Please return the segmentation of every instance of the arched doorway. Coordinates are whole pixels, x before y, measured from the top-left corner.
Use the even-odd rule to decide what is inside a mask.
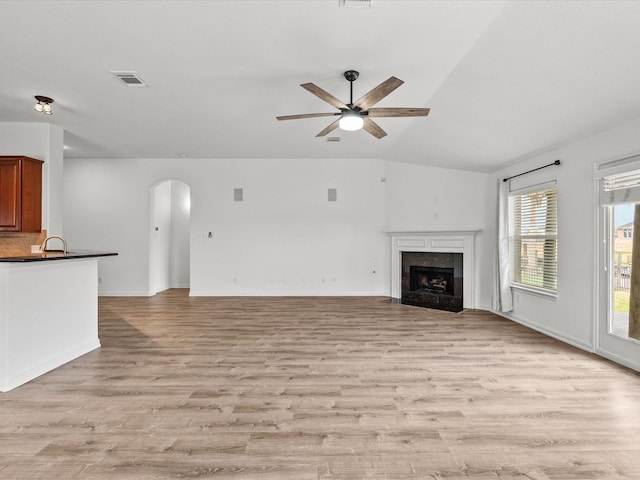
[[[151,187],[150,196],[150,233],[149,256],[149,296],[170,288],[189,288],[190,242],[190,187],[184,182],[172,179],[158,182]]]

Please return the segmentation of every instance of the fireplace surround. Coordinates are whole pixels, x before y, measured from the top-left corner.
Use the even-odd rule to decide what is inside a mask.
[[[391,239],[391,297],[402,302],[402,292],[403,252],[429,252],[451,254],[462,254],[458,261],[461,263],[461,275],[464,287],[460,286],[462,290],[462,308],[475,308],[475,237],[478,231],[441,231],[437,232],[389,232]],[[435,264],[430,267],[443,268],[453,268],[453,265]]]

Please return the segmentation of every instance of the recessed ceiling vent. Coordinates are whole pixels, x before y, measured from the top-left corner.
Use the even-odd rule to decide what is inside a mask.
[[[145,87],[148,85],[139,77],[138,77],[135,71],[126,71],[128,72],[120,71],[111,71],[112,74],[127,86],[132,87]]]
[[[339,0],[339,4],[341,7],[350,8],[368,8],[372,7],[372,4],[373,0]]]
[[[341,138],[342,137],[337,137],[333,136],[331,137],[327,137],[326,141],[329,142],[340,142]]]

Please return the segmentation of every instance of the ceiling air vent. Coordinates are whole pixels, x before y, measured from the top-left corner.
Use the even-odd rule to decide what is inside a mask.
[[[110,71],[113,75],[126,85],[130,87],[145,87],[147,86],[144,81],[137,76],[135,71],[129,71],[125,72],[123,71]]]
[[[331,137],[327,137],[326,140],[328,142],[340,142],[341,138],[342,137],[337,137],[333,136]]]
[[[372,4],[373,0],[339,0],[339,4],[341,7],[350,8],[368,8],[372,7]]]

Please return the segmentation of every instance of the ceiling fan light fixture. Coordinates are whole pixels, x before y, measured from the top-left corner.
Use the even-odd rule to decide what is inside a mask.
[[[339,126],[342,130],[349,131],[355,131],[359,130],[364,126],[364,120],[362,115],[357,112],[350,111],[343,112],[339,121]]]

